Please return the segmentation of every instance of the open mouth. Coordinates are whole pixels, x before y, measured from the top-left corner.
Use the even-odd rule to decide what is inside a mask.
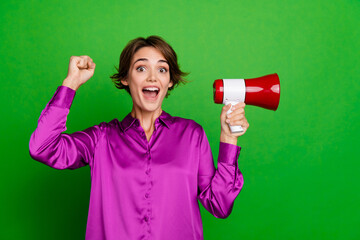
[[[150,98],[156,98],[159,92],[159,88],[155,87],[146,87],[142,89],[143,94],[144,92],[145,97]]]

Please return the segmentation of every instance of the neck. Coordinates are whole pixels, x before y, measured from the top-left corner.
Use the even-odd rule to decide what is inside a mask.
[[[140,124],[146,133],[151,132],[152,132],[155,127],[155,120],[161,115],[162,111],[161,107],[154,111],[148,112],[150,111],[145,111],[141,109],[135,108],[134,105],[131,112],[131,116],[138,119],[140,122]]]

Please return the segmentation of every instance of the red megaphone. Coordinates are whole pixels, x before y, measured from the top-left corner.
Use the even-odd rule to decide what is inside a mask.
[[[280,83],[277,73],[271,74],[257,78],[247,79],[216,79],[213,85],[214,95],[214,102],[217,103],[230,104],[234,105],[239,102],[244,102],[249,105],[253,105],[268,109],[275,111],[278,107],[280,98]],[[236,132],[241,131],[241,127],[239,126],[230,126],[231,130]],[[236,127],[240,127],[240,128],[234,128]]]

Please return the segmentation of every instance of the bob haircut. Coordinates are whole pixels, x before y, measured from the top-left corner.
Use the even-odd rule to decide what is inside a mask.
[[[170,74],[170,80],[173,84],[173,86],[169,88],[167,93],[165,97],[169,97],[169,91],[170,91],[181,83],[184,84],[187,82],[183,77],[187,76],[189,74],[181,71],[177,61],[177,56],[175,52],[171,46],[164,40],[158,36],[153,35],[146,38],[140,37],[129,41],[125,48],[123,50],[120,56],[119,66],[118,69],[115,65],[117,72],[110,77],[118,89],[124,89],[131,95],[129,87],[121,83],[121,80],[127,79],[130,68],[132,59],[134,55],[140,48],[147,47],[153,47],[159,50],[163,55],[168,62],[169,66]]]

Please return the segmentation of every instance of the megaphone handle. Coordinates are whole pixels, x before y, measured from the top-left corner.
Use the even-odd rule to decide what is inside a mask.
[[[242,127],[240,125],[234,126],[230,126],[232,125],[228,124],[232,133],[244,132],[242,131],[244,131]],[[231,104],[231,106],[229,110],[228,109],[227,114],[230,114],[232,112],[231,108],[232,110],[232,106],[237,104],[238,103],[234,101],[234,102],[232,101],[230,102],[225,102],[225,105]]]

